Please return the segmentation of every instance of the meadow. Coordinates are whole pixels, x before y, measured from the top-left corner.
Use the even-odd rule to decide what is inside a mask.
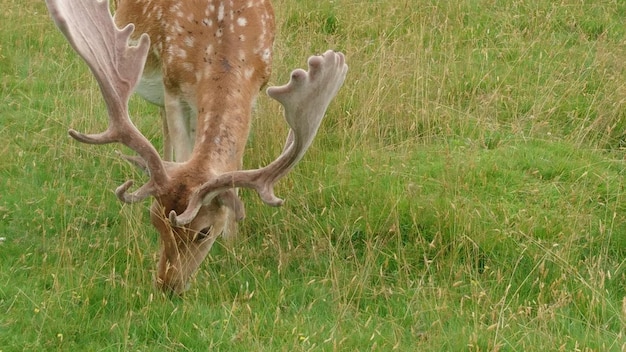
[[[112,191],[127,179],[141,180],[146,177],[115,155],[119,146],[90,146],[75,142],[66,134],[69,128],[87,132],[103,131],[107,117],[98,88],[87,68],[56,29],[42,0],[0,0],[0,351],[619,351],[626,351],[626,3],[622,1],[418,0],[273,0],[278,25],[272,86],[286,82],[293,67],[305,67],[307,56],[333,48],[345,52],[350,69],[346,83],[332,103],[311,150],[291,174],[280,182],[275,193],[286,200],[283,208],[267,208],[252,191],[241,191],[248,212],[235,242],[217,242],[183,298],[168,298],[152,287],[157,258],[158,235],[148,222],[149,201],[132,205],[121,204]],[[280,153],[287,128],[277,103],[260,94],[244,162],[247,167],[262,167]],[[134,97],[130,104],[133,121],[157,147],[162,143],[158,109]]]

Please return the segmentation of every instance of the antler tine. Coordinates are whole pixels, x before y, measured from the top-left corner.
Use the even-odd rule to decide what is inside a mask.
[[[115,25],[109,10],[108,0],[46,0],[49,11],[57,26],[77,53],[81,56],[90,68],[98,83],[108,111],[109,125],[104,133],[86,135],[70,129],[69,134],[78,141],[91,144],[101,144],[117,142],[124,144],[139,154],[144,160],[150,172],[151,180],[134,194],[125,195],[126,191],[132,183],[125,183],[115,192],[122,201],[131,202],[146,198],[167,181],[168,176],[159,154],[153,146],[131,122],[128,112],[128,101],[140,78],[149,48],[149,37],[142,33],[137,46],[132,47],[127,44],[134,28],[131,24],[120,30]]]
[[[286,85],[268,88],[266,94],[283,104],[285,118],[291,128],[282,154],[270,164],[260,169],[252,170],[236,171],[223,174],[201,186],[190,199],[187,209],[178,216],[173,210],[169,215],[170,220],[175,227],[187,224],[195,218],[202,204],[206,203],[225,190],[236,187],[243,187],[255,189],[263,201],[270,206],[282,206],[283,200],[275,196],[273,189],[276,182],[285,175],[299,162],[310,146],[317,132],[328,106],[344,82],[348,67],[345,63],[345,58],[343,54],[332,51],[327,51],[323,55],[310,57],[308,61],[309,72],[299,69],[292,71],[290,80]]]

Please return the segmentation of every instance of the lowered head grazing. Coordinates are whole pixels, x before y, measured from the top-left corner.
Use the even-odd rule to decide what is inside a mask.
[[[156,285],[165,292],[177,294],[184,292],[191,277],[204,259],[219,235],[235,235],[237,222],[243,219],[245,210],[236,190],[241,187],[254,189],[265,203],[271,206],[280,206],[283,201],[274,195],[273,185],[295,166],[312,143],[329,104],[343,83],[348,69],[343,54],[331,51],[308,58],[308,70],[295,69],[286,85],[267,88],[267,94],[284,106],[284,117],[291,128],[283,151],[274,161],[259,169],[242,170],[242,159],[250,128],[253,101],[270,76],[275,28],[273,10],[269,0],[230,0],[180,1],[173,3],[166,1],[118,0],[115,18],[110,15],[108,1],[90,0],[45,0],[52,18],[77,53],[84,59],[98,82],[109,116],[107,131],[95,134],[83,134],[70,129],[69,134],[78,141],[91,144],[121,143],[138,154],[123,157],[148,172],[149,181],[130,193],[133,182],[128,181],[117,188],[115,193],[122,202],[132,203],[153,197],[149,216],[161,239],[161,252],[157,268]],[[130,121],[127,101],[135,91],[147,100],[161,107],[164,137],[164,158]]]

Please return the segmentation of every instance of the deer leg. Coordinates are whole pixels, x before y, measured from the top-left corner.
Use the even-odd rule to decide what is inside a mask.
[[[163,130],[163,153],[165,161],[173,161],[173,149],[171,139],[169,132],[166,112],[165,108],[161,107],[160,109],[160,115],[162,120]]]
[[[192,151],[195,145],[197,125],[197,119],[198,113],[196,109],[189,105],[185,104],[185,118],[188,124],[188,132],[187,141],[189,149]]]
[[[191,154],[192,148],[189,141],[189,127],[185,112],[184,104],[179,97],[174,96],[166,90],[165,95],[165,108],[166,128],[168,132],[170,148],[173,152],[173,159],[178,162],[183,162],[188,160]]]

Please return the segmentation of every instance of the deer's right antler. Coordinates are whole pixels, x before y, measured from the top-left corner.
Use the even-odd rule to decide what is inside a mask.
[[[108,1],[62,0],[45,0],[49,10],[56,24],[75,50],[84,60],[90,68],[98,83],[108,111],[109,125],[107,131],[97,134],[83,134],[71,129],[68,133],[78,141],[90,144],[122,143],[137,153],[144,160],[151,177],[150,181],[133,193],[128,194],[127,190],[131,187],[133,181],[128,181],[116,189],[117,197],[126,202],[136,202],[156,193],[168,180],[166,169],[158,153],[154,147],[131,122],[128,111],[128,101],[141,76],[150,44],[148,36],[142,33],[136,46],[132,47],[127,43],[135,27],[131,24],[120,30],[116,27],[110,14]]]

